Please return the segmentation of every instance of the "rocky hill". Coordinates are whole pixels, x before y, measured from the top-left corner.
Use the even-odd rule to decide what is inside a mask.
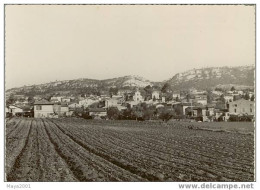
[[[254,66],[241,66],[239,67],[220,67],[196,69],[191,70],[181,73],[176,74],[170,79],[164,82],[169,83],[174,90],[183,90],[188,89],[193,87],[197,89],[205,89],[214,88],[218,86],[228,86],[232,85],[236,86],[240,86],[244,88],[253,88],[254,84],[254,74],[255,70]]]
[[[218,86],[228,86],[232,85],[237,86],[243,86],[243,88],[254,88],[254,66],[242,66],[240,67],[219,67],[209,68],[195,69],[187,71],[182,73],[178,73],[168,80],[161,82],[153,82],[143,78],[139,76],[127,76],[103,80],[88,79],[82,78],[84,79],[57,81],[38,85],[26,86],[18,88],[13,88],[6,91],[6,95],[13,94],[29,94],[33,95],[38,94],[48,94],[52,93],[69,94],[77,94],[95,90],[101,92],[107,91],[111,88],[126,89],[132,89],[136,87],[142,88],[149,85],[154,86],[162,87],[166,83],[170,84],[171,88],[174,90],[186,90],[193,87],[197,89],[203,89],[214,88]]]
[[[136,87],[140,87],[141,88],[149,85],[152,86],[157,83],[152,82],[139,76],[123,76],[125,77],[120,77],[116,78],[103,80],[85,79],[68,80],[52,82],[38,85],[26,86],[18,88],[13,88],[6,91],[6,95],[13,94],[28,94],[29,91],[31,95],[32,94],[45,94],[52,93],[69,94],[73,94],[84,93],[89,90],[92,91],[107,91],[111,88],[126,89],[131,89]]]

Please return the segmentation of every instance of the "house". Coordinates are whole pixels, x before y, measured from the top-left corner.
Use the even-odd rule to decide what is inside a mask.
[[[218,121],[228,121],[230,117],[230,113],[225,109],[221,110],[216,110],[215,113],[215,119]]]
[[[161,99],[162,103],[165,103],[166,101],[166,97],[164,96],[163,95]]]
[[[117,94],[120,96],[124,96],[123,97],[127,94],[131,94],[132,91],[130,90],[119,89]]]
[[[43,99],[39,101],[36,101],[34,104],[34,117],[37,118],[52,117],[53,114],[54,116],[54,103],[52,102],[50,102],[44,99]]]
[[[68,104],[68,107],[73,109],[74,107],[74,109],[82,107],[78,104],[80,103],[72,102]]]
[[[201,117],[206,116],[206,109],[205,107],[189,106],[191,107],[187,107],[185,110],[185,115],[188,115],[196,117]]]
[[[115,106],[117,107],[119,111],[126,110],[128,108],[125,106],[119,105]]]
[[[29,103],[28,100],[28,98],[24,98],[26,99],[20,99],[15,101],[15,104],[26,105]]]
[[[193,105],[191,103],[187,103],[186,101],[186,103],[176,102],[177,103],[173,103],[172,106],[175,111],[177,115],[185,115],[185,110],[188,106],[189,107]]]
[[[226,103],[232,102],[233,100],[233,95],[225,95],[224,98]]]
[[[61,99],[61,102],[71,102],[71,98],[70,98],[65,97]]]
[[[34,101],[38,101],[42,99],[43,99],[43,97],[39,95],[37,95],[33,97]]]
[[[9,107],[5,107],[5,117],[8,118],[6,117],[11,117],[12,116],[12,112],[11,114],[10,111]]]
[[[197,89],[193,88],[190,88],[189,90],[189,94],[191,94],[195,95],[197,93]]]
[[[107,110],[104,108],[90,108],[89,111],[89,115],[93,117],[94,118],[98,118],[107,116]]]
[[[50,100],[50,102],[57,103],[61,102],[56,98],[53,98],[53,96]]]
[[[130,108],[132,108],[137,105],[139,104],[139,102],[133,101],[126,101],[125,103],[127,106],[128,104]]]
[[[206,109],[207,107],[206,115],[209,116],[214,116],[215,114],[215,110],[214,106],[211,106],[207,105]]]
[[[61,102],[62,101],[62,97],[60,96],[55,96],[51,97],[50,101],[53,102]]]
[[[124,97],[120,95],[112,95],[112,98],[116,98],[120,99]]]
[[[112,107],[116,107],[116,106],[121,104],[121,100],[120,102],[121,98],[110,98],[106,100],[105,101],[105,107],[107,108]]]
[[[157,104],[156,107],[156,109],[166,107],[162,104]]]
[[[204,106],[207,105],[207,99],[195,99],[194,102],[198,103]]]
[[[213,96],[214,95],[220,96],[224,93],[221,91],[212,91]]]
[[[243,99],[240,99],[229,103],[229,112],[230,114],[239,115],[244,115],[242,114],[249,115],[254,115],[255,113],[255,102],[253,101],[251,101]]]
[[[83,106],[85,108],[91,105],[92,104],[99,102],[99,100],[93,97],[90,97],[79,101],[79,104],[81,108]]]
[[[250,98],[255,94],[252,92],[247,93],[249,94],[249,98]]]
[[[152,98],[153,100],[157,100],[160,99],[160,92],[158,91],[153,91],[152,94]]]
[[[14,105],[10,105],[9,108],[9,113],[13,114],[11,115],[14,116],[22,116],[24,112],[22,107]]]
[[[239,91],[238,89],[237,94],[242,95],[244,95],[244,91],[240,90]]]
[[[173,99],[176,100],[176,99],[180,99],[181,96],[180,93],[174,92],[172,95]]]
[[[60,111],[60,115],[63,116],[68,116],[69,114],[69,108],[67,104],[62,103],[61,106]]]
[[[140,91],[138,90],[134,93],[133,97],[133,101],[138,102],[142,102],[143,100],[143,98]]]

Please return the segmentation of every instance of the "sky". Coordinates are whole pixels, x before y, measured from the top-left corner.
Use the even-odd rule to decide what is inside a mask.
[[[153,81],[161,81],[171,78],[177,73],[196,68],[251,65],[255,64],[255,6],[207,5],[189,5],[183,6],[177,5],[75,5],[5,5],[5,83],[6,89],[28,85],[39,84],[59,80],[68,80],[81,78],[100,79],[106,79],[129,75],[138,75]]]

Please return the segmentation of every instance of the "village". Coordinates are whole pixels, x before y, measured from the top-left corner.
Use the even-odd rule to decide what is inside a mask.
[[[255,111],[254,92],[249,90],[237,90],[233,87],[229,90],[225,90],[218,88],[209,91],[192,88],[186,91],[171,91],[166,84],[160,89],[155,89],[149,85],[144,88],[137,87],[132,90],[126,89],[116,89],[111,88],[107,93],[97,95],[89,94],[85,94],[77,96],[63,96],[55,95],[45,99],[41,96],[27,97],[23,95],[13,95],[11,103],[7,103],[5,110],[7,117],[61,118],[64,117],[82,117],[88,119],[111,119],[115,120],[119,119],[144,120],[152,120],[161,119],[167,121],[170,119],[179,120],[185,120],[202,122],[225,121],[254,121],[255,115]],[[8,101],[11,98],[7,97]]]

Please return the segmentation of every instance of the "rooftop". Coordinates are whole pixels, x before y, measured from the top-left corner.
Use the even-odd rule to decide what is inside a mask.
[[[37,101],[34,102],[34,105],[52,105],[55,103],[51,102],[50,102],[44,99]]]

